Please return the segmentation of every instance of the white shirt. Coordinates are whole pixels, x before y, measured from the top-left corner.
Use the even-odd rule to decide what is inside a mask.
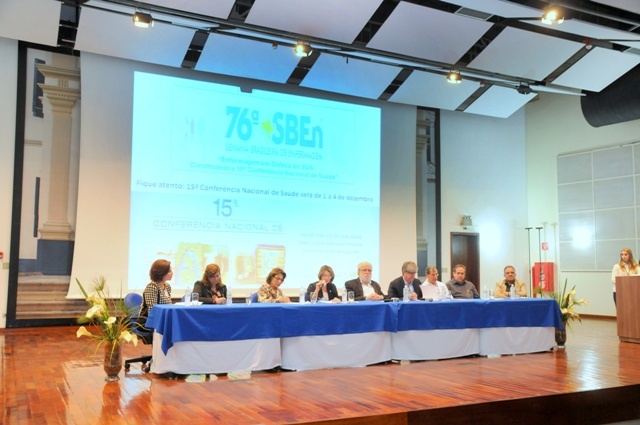
[[[430,298],[439,300],[443,298],[444,294],[448,293],[448,290],[445,284],[437,280],[435,285],[433,285],[427,280],[421,285],[421,289],[423,293],[423,298],[426,299]]]
[[[621,276],[636,275],[640,274],[640,266],[632,269],[630,269],[626,263],[624,268],[620,267],[619,263],[614,265],[612,272],[611,279],[613,286],[613,292],[616,292],[615,279],[617,276]]]
[[[370,295],[375,293],[375,290],[372,284],[371,283],[367,284],[361,281],[363,293],[364,297],[366,298]]]

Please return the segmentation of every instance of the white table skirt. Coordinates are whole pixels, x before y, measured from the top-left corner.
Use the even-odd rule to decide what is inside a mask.
[[[391,332],[374,332],[368,333],[281,338],[282,368],[296,370],[306,370],[330,368],[360,367],[390,360],[391,356]]]
[[[548,351],[556,346],[555,339],[555,328],[551,327],[503,327],[499,328],[484,328],[480,329],[480,347],[479,354],[484,355],[521,354]]]
[[[151,364],[151,373],[162,373],[171,372],[179,374],[190,374],[223,373],[242,370],[251,371],[271,369],[281,364],[280,338],[259,339],[232,341],[197,341],[177,342],[169,349],[166,356],[161,349],[162,335],[155,331],[153,341],[153,360]]]
[[[391,335],[392,354],[392,358],[398,360],[429,360],[453,358],[476,354],[479,352],[480,345],[479,336],[479,329],[444,329],[440,330],[416,331],[402,331]]]

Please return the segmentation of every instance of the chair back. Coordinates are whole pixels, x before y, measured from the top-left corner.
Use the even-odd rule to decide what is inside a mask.
[[[129,312],[129,318],[131,322],[131,329],[133,333],[137,335],[139,339],[141,339],[144,344],[151,344],[153,337],[153,330],[145,327],[143,323],[142,324],[138,315],[140,306],[142,305],[143,298],[141,294],[135,293],[129,293],[124,298],[124,303]],[[146,317],[145,322],[146,324]]]
[[[259,293],[255,292],[251,294],[251,302],[253,303],[257,303],[258,301],[258,294]]]
[[[142,303],[142,296],[141,294],[133,293],[128,293],[124,298],[124,303],[127,309],[132,312],[136,309],[140,310],[139,309]]]

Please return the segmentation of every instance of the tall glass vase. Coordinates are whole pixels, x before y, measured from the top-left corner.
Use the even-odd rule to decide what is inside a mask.
[[[564,349],[565,347],[567,336],[566,330],[567,326],[567,322],[563,322],[563,329],[561,330],[556,328],[555,331],[555,339],[557,346],[558,349]]]
[[[119,378],[119,373],[122,368],[122,341],[116,342],[106,342],[104,345],[104,370],[106,374],[105,381],[117,381]]]

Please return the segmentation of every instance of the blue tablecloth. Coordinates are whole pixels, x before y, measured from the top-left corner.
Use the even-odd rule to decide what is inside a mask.
[[[375,332],[394,332],[410,330],[420,330],[531,326],[540,327],[561,327],[560,311],[555,301],[547,299],[455,300],[447,302],[427,302],[419,301],[407,303],[358,302],[351,304],[320,303],[316,304],[261,304],[205,305],[197,306],[157,305],[152,308],[146,325],[163,335],[162,349],[165,355],[175,342],[192,341],[222,341],[271,338]]]
[[[562,327],[560,311],[555,300],[538,298],[530,299],[524,299],[466,300],[456,300],[445,302],[422,302],[398,303],[398,326],[397,331],[418,330],[478,328],[505,327]]]
[[[166,354],[174,343],[185,341],[221,341],[320,335],[343,334],[387,331],[394,332],[397,328],[397,315],[396,310],[381,302],[360,302],[346,305],[329,303],[307,304],[263,304],[203,305],[199,306],[157,305],[152,308],[146,325],[163,335],[162,351]]]

